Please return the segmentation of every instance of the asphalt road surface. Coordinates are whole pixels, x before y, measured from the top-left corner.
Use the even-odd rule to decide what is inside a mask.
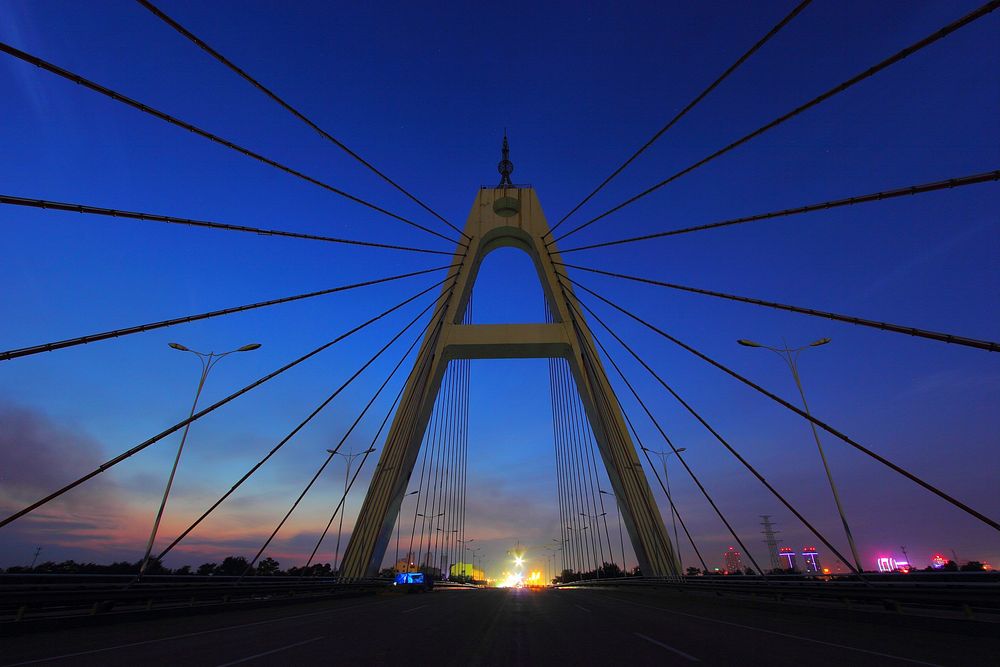
[[[233,611],[207,615],[153,619],[0,638],[0,665],[179,665],[187,667],[206,665],[492,665],[691,665],[808,665],[1000,665],[1000,626],[993,638],[876,623],[870,617],[848,620],[826,618],[789,607],[777,610],[735,606],[721,598],[616,590],[453,590],[411,595],[387,595]]]

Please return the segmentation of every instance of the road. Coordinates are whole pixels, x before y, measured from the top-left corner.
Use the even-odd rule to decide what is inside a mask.
[[[617,590],[454,590],[415,595],[387,595],[224,612],[219,614],[153,619],[0,638],[0,665],[182,665],[186,667],[230,665],[463,665],[687,665],[842,665],[993,665],[1000,660],[1000,627],[994,638],[874,623],[870,619],[840,620],[802,614],[793,606],[776,611],[731,605],[722,598]]]

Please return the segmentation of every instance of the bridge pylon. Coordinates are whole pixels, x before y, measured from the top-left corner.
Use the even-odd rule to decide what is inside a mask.
[[[641,570],[645,576],[679,575],[675,553],[624,420],[621,407],[604,371],[582,313],[568,303],[572,298],[571,286],[558,280],[554,262],[561,261],[555,245],[547,247],[544,238],[550,230],[535,192],[530,186],[504,185],[495,188],[485,187],[479,191],[464,229],[469,245],[457,247],[449,280],[445,283],[437,304],[444,317],[432,319],[408,379],[342,562],[342,577],[352,579],[375,576],[384,557],[448,363],[455,359],[562,358],[568,362]],[[514,247],[527,253],[535,265],[551,315],[552,323],[524,324],[462,324],[482,261],[490,252],[502,247]]]

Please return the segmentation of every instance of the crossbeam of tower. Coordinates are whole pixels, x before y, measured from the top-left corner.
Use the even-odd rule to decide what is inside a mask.
[[[457,247],[449,277],[455,279],[454,289],[442,290],[438,304],[447,310],[442,327],[429,328],[404,390],[401,407],[395,416],[344,557],[341,576],[350,579],[376,575],[388,545],[448,363],[462,359],[559,358],[567,361],[616,498],[620,498],[622,517],[642,572],[652,576],[678,575],[674,551],[628,431],[620,405],[599,358],[589,352],[593,347],[590,330],[582,317],[571,312],[565,284],[560,285],[555,266],[561,261],[557,249],[543,241],[550,230],[534,189],[509,183],[512,166],[506,156],[499,168],[503,179],[497,187],[484,187],[477,194],[463,232],[469,239],[467,248]],[[515,247],[530,256],[540,279],[552,322],[533,324],[464,324],[466,310],[481,263],[490,252],[502,247]]]

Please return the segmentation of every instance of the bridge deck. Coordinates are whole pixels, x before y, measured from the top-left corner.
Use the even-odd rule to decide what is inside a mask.
[[[872,621],[870,616],[849,620],[802,614],[796,607],[780,610],[746,608],[707,598],[625,590],[458,590],[419,595],[384,596],[231,612],[210,616],[186,617],[32,634],[2,640],[2,664],[141,664],[145,665],[300,664],[442,664],[465,665],[599,664],[665,665],[698,662],[707,664],[830,665],[941,664],[991,664],[1000,650],[1000,639]]]

